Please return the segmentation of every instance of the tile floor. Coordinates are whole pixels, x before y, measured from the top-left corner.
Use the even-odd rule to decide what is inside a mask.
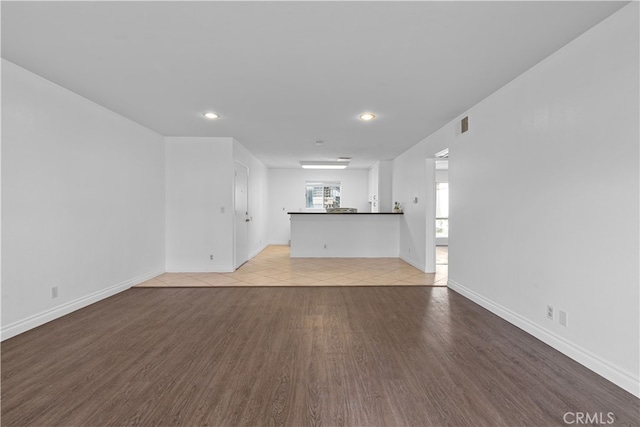
[[[136,287],[224,287],[247,286],[446,286],[448,269],[446,265],[437,265],[436,273],[426,274],[398,258],[289,258],[289,246],[269,246],[257,256],[250,260],[233,273],[165,273],[140,284]]]

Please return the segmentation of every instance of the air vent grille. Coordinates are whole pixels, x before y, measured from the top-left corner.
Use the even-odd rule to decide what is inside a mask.
[[[461,120],[461,133],[464,133],[468,131],[469,129],[469,124],[468,115]]]

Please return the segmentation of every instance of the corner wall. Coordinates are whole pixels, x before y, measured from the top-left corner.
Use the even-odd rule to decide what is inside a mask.
[[[233,265],[234,208],[233,201],[233,138],[195,137],[165,137],[166,153],[166,271],[171,272],[229,272],[234,270]]]
[[[638,2],[629,4],[468,111],[470,132],[459,135],[459,118],[428,137],[394,161],[394,200],[413,193],[426,194],[423,159],[442,149],[450,148],[450,203],[449,286],[488,309],[535,336],[632,393],[640,397],[639,199],[639,45]],[[418,252],[433,242],[426,241],[422,209],[412,209],[405,207],[404,243],[413,244]],[[568,313],[568,326],[559,325],[558,309]],[[555,307],[554,319],[546,318],[547,304]]]
[[[233,272],[234,266],[234,160],[243,164],[249,168],[249,209],[252,220],[249,224],[249,258],[255,257],[267,244],[267,195],[268,179],[266,166],[232,137],[166,137],[166,271],[171,272]]]
[[[2,61],[2,339],[6,339],[126,289],[164,271],[164,152],[162,136],[3,59]],[[58,298],[51,298],[51,289],[58,287]]]
[[[449,146],[451,135],[445,132],[437,131],[393,160],[392,198],[402,206],[403,214],[400,224],[400,258],[421,270],[429,273],[435,271],[435,162],[431,160],[427,169],[427,159],[432,159],[436,152],[441,151]],[[433,225],[427,230],[427,222]],[[426,185],[429,181],[433,185]]]

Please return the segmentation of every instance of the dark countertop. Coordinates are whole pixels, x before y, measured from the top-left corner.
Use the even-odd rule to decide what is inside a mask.
[[[402,212],[397,213],[395,212],[367,212],[345,213],[338,213],[316,212],[286,212],[289,214],[315,215],[330,215],[334,216],[339,215],[402,215]]]

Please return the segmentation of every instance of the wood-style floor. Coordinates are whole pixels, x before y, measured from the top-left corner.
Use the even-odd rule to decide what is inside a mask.
[[[562,425],[565,412],[599,413],[615,415],[616,425],[637,425],[640,400],[447,288],[419,287],[257,287],[249,288],[134,288],[3,342],[2,346],[2,426],[171,426],[283,425],[288,426],[539,426]]]
[[[439,266],[448,265],[448,246],[436,246],[436,265]]]

